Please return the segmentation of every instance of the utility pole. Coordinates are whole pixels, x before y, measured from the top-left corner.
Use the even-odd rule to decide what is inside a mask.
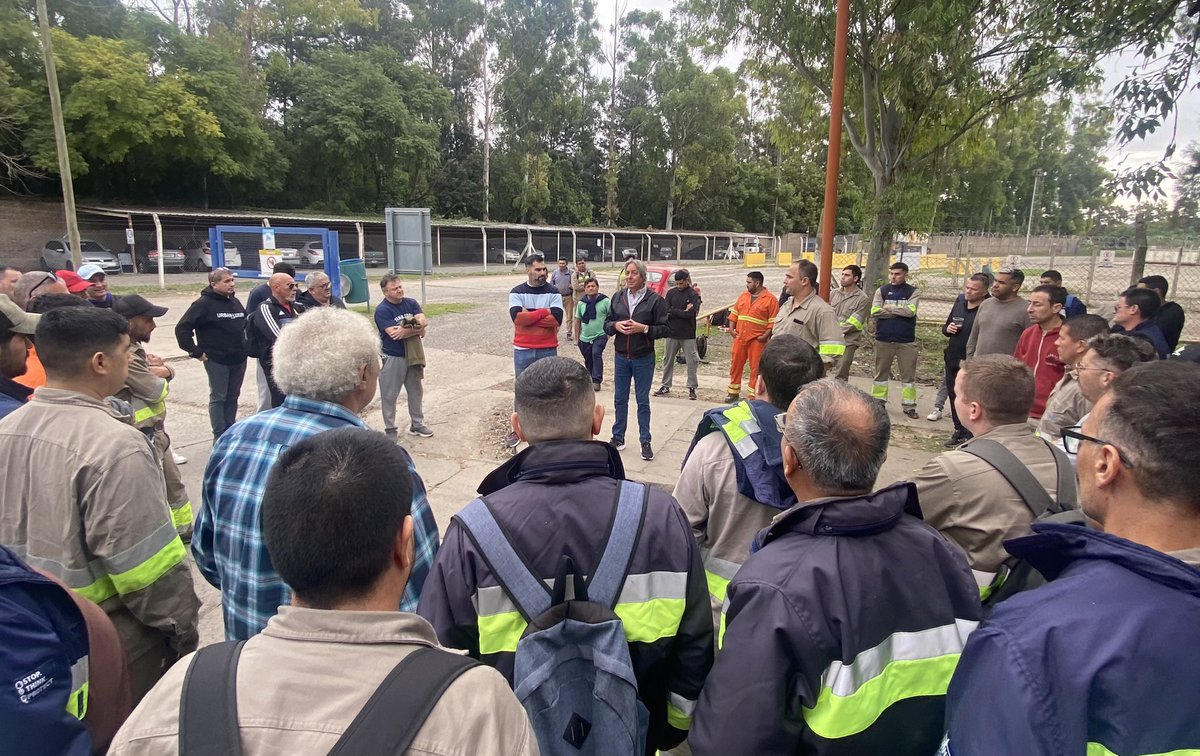
[[[1027,232],[1023,256],[1028,257],[1032,225],[1039,182],[1041,172],[1039,170],[1034,173],[1035,180],[1031,197],[1030,209],[1027,226]]]
[[[36,4],[39,21],[45,67],[49,92],[52,118],[55,134],[56,147],[63,197],[68,237],[74,270],[78,270],[82,263],[80,237],[77,222],[70,163],[57,76],[54,60],[46,0],[37,0]]]
[[[828,302],[830,296],[831,271],[836,223],[841,141],[850,4],[848,0],[838,0],[837,5],[834,57],[824,203],[821,224],[821,246],[819,252],[819,295]]]
[[[489,221],[490,197],[490,149],[491,117],[491,83],[489,77],[488,59],[489,55],[488,16],[490,11],[488,1],[484,0],[483,5],[484,13],[482,35],[482,78],[484,105],[483,129],[484,133],[483,148],[483,221]]]

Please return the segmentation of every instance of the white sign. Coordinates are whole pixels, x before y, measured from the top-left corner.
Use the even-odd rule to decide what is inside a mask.
[[[263,242],[263,249],[270,250],[275,250],[275,230],[271,228],[264,228],[262,232]]]
[[[1020,269],[1022,265],[1022,255],[1008,255],[1005,259],[1005,267],[1011,269]]]
[[[1116,251],[1112,249],[1100,250],[1097,266],[1101,268],[1112,268],[1114,265]]]
[[[135,243],[134,230],[131,228],[126,228],[125,232],[125,236],[127,245],[134,245]]]
[[[260,270],[263,275],[268,276],[272,275],[276,264],[281,259],[279,253],[272,249],[259,249],[260,266]]]

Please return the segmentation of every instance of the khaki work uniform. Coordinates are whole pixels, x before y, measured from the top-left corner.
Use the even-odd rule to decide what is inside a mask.
[[[870,302],[863,291],[856,287],[849,294],[840,288],[831,290],[830,303],[836,314],[843,333],[845,351],[837,362],[836,376],[839,380],[848,381],[854,356],[861,342],[863,330],[869,314]]]
[[[833,365],[845,352],[845,343],[842,329],[835,310],[814,292],[801,301],[794,297],[788,301],[786,307],[780,310],[776,317],[773,329],[773,336],[793,334],[798,336],[815,349],[826,367]]]

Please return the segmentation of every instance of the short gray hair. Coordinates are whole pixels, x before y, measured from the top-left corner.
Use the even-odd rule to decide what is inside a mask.
[[[530,444],[553,440],[590,438],[596,398],[591,378],[586,368],[575,360],[557,356],[540,359],[525,369],[515,383],[515,408],[523,433]]]
[[[635,265],[642,277],[644,281],[647,277],[647,265],[642,261],[635,258],[631,258],[624,263],[623,268],[627,268],[629,264]]]
[[[789,420],[784,435],[787,444],[797,455],[802,467],[817,490],[829,496],[872,490],[886,456],[890,433],[890,420],[882,404],[855,387],[833,378],[826,378],[804,386],[791,404]]]
[[[208,281],[210,285],[216,283],[221,280],[226,276],[236,276],[230,269],[223,267],[218,267],[211,270],[208,275]]]
[[[366,365],[380,365],[380,337],[374,326],[360,314],[335,308],[318,308],[305,312],[283,328],[273,348],[274,378],[282,393],[323,401],[337,402],[355,390],[360,384],[359,371]]]
[[[304,279],[306,289],[311,288],[319,284],[322,279],[328,279],[328,275],[321,271],[315,271],[307,274]]]

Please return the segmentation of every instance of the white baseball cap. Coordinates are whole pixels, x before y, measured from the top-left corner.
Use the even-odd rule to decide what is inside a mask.
[[[104,274],[105,272],[101,266],[93,263],[83,264],[78,270],[77,273],[82,279],[90,281],[96,274]]]

